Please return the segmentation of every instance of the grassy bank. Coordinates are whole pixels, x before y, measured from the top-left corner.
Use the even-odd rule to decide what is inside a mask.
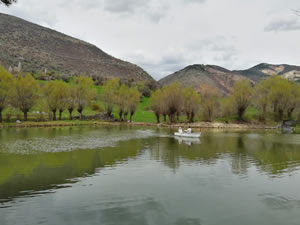
[[[184,123],[180,123],[172,124],[164,123],[156,124],[158,123],[140,122],[112,122],[100,121],[90,120],[88,121],[60,121],[38,122],[30,121],[26,122],[16,123],[4,123],[0,124],[0,129],[9,128],[20,128],[43,127],[61,127],[84,126],[141,126],[146,127],[144,126],[159,127],[166,127],[170,128],[187,127],[189,126],[193,128],[204,129],[236,129],[249,130],[262,129],[266,130],[271,129],[277,129],[277,127],[273,126],[258,124],[245,124],[230,123],[208,122]],[[300,130],[300,126],[298,129]]]
[[[149,110],[151,99],[149,98],[144,98],[139,104],[136,112],[133,118],[133,123],[121,122],[108,122],[97,120],[68,120],[69,116],[66,110],[63,114],[63,121],[53,121],[49,120],[48,115],[42,115],[36,113],[38,106],[29,113],[29,122],[23,122],[22,112],[10,112],[11,114],[10,122],[7,122],[6,115],[7,112],[4,112],[4,122],[0,124],[0,128],[15,127],[51,127],[74,126],[98,126],[105,125],[118,126],[122,125],[135,126],[154,126],[167,127],[190,126],[196,128],[206,128],[229,129],[233,128],[236,129],[273,129],[279,124],[273,121],[269,121],[265,124],[257,122],[256,117],[258,110],[253,107],[249,107],[245,115],[246,121],[242,123],[237,122],[235,117],[233,116],[226,118],[216,118],[214,122],[210,123],[201,121],[201,118],[197,117],[195,119],[195,123],[190,124],[186,123],[185,115],[180,117],[180,123],[171,125],[166,123],[157,124],[155,116],[153,112]],[[96,114],[100,112],[92,109],[92,107],[87,107],[84,111],[84,115],[88,116]],[[116,107],[113,113],[114,117],[118,120],[118,112]],[[98,100],[97,104],[103,107],[102,101]],[[101,88],[96,89],[100,95],[101,92]],[[73,112],[75,117],[79,115],[77,112]],[[20,120],[22,123],[16,123],[16,120]],[[164,121],[162,117],[160,121]],[[297,129],[300,129],[299,125]]]

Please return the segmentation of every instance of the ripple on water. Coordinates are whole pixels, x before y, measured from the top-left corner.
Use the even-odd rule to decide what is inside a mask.
[[[98,131],[92,131],[87,134],[59,135],[51,138],[47,137],[30,137],[26,139],[18,139],[11,143],[6,143],[1,146],[0,151],[6,153],[25,154],[29,154],[43,152],[63,152],[75,150],[80,149],[93,149],[103,147],[115,146],[116,142],[135,139],[147,138],[155,135],[152,130],[132,130],[124,132],[107,132],[100,130]]]

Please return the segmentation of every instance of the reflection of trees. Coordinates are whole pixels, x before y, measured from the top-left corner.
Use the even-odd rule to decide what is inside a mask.
[[[153,138],[149,140],[149,142],[151,146],[150,150],[151,152],[151,159],[164,162],[165,165],[173,169],[179,168],[180,160],[178,156],[180,155],[178,151],[179,150],[178,145],[176,140],[172,138],[161,138],[157,137],[159,138]]]
[[[118,146],[114,148],[110,147],[104,148],[100,150],[79,150],[70,152],[48,153],[31,154],[25,155],[0,153],[0,199],[5,200],[11,199],[17,196],[22,195],[31,194],[37,191],[59,188],[61,184],[72,183],[71,179],[82,177],[89,175],[94,174],[96,169],[114,165],[118,162],[127,160],[132,157],[136,157],[141,147],[141,142],[138,140],[130,140],[132,141],[120,142]],[[27,194],[23,192],[27,190]]]
[[[249,167],[249,163],[247,159],[247,149],[244,143],[244,136],[246,135],[240,134],[236,137],[236,146],[235,150],[232,155],[232,171],[234,174],[245,175],[247,174],[247,170]]]
[[[289,144],[282,144],[277,142],[267,143],[267,144],[261,139],[260,146],[258,149],[250,148],[248,149],[249,153],[256,159],[256,164],[261,170],[271,174],[277,175],[281,174],[285,172],[291,172],[295,170],[299,166],[300,160],[300,156],[299,145]]]
[[[290,143],[285,136],[265,133],[257,134],[253,134],[244,132],[240,133],[208,133],[201,137],[201,144],[194,144],[190,146],[178,143],[174,138],[157,138],[149,140],[151,148],[151,153],[152,159],[160,160],[167,166],[176,170],[179,167],[182,160],[207,164],[212,164],[216,162],[216,160],[229,154],[231,159],[232,172],[235,174],[246,175],[249,167],[254,164],[263,171],[273,175],[280,174],[295,170],[300,163],[300,156],[299,145]]]
[[[190,146],[184,144],[180,144],[172,137],[152,137],[145,140],[141,139],[121,142],[116,147],[104,148],[100,150],[81,150],[69,152],[47,153],[30,154],[26,155],[0,153],[0,199],[8,199],[25,194],[20,192],[29,190],[40,191],[57,188],[58,185],[67,183],[71,179],[88,175],[94,174],[96,169],[114,165],[120,161],[125,161],[129,158],[134,157],[141,153],[145,143],[151,154],[151,159],[163,162],[164,165],[175,170],[179,168],[181,163],[199,163],[208,165],[215,164],[218,159],[226,157],[231,159],[231,166],[233,174],[246,175],[249,167],[253,165],[257,166],[260,170],[271,175],[277,175],[296,170],[300,163],[300,153],[298,144],[289,139],[294,136],[260,134],[238,133],[205,133],[201,140],[201,144],[194,144]],[[66,135],[78,134],[78,130],[66,129],[47,129],[42,132],[50,132],[46,135],[52,137],[68,134]],[[1,140],[12,142],[15,137],[11,130],[0,130],[0,149],[1,147]],[[24,138],[28,135],[26,130],[18,132],[18,138]],[[38,136],[41,130],[31,130],[30,136]],[[118,132],[114,129],[107,128],[107,134]],[[83,127],[81,133],[86,134],[86,130]],[[118,129],[128,129],[122,127]]]

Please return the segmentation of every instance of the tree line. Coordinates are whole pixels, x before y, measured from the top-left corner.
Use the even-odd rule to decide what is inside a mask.
[[[57,112],[59,116],[58,120],[62,120],[62,115],[65,110],[69,113],[69,119],[73,120],[73,112],[76,111],[79,113],[79,118],[82,119],[84,109],[89,105],[96,108],[101,111],[101,106],[97,105],[98,95],[92,78],[85,76],[74,77],[70,82],[65,82],[61,80],[55,80],[44,82],[40,82],[30,75],[12,75],[4,68],[0,66],[0,122],[2,122],[3,118],[2,114],[5,108],[11,107],[24,113],[24,121],[28,121],[28,114],[34,106],[38,105],[41,109],[47,111],[53,121],[57,120]],[[121,82],[117,79],[113,79],[105,82],[102,88],[101,99],[108,117],[113,118],[112,113],[116,107],[120,121],[127,121],[128,119],[131,121],[142,95],[141,95],[146,85],[139,84],[129,86],[129,85]]]
[[[68,83],[58,80],[50,81],[43,85],[41,85],[32,75],[22,75],[14,76],[2,67],[0,67],[0,123],[3,119],[2,114],[3,110],[9,106],[21,111],[24,115],[24,120],[27,121],[29,111],[38,103],[46,106],[45,108],[52,113],[52,119],[56,121],[56,113],[59,112],[59,119],[62,120],[62,113],[68,109],[70,119],[72,119],[72,115],[73,111],[77,110],[81,119],[84,108],[97,98],[97,93],[93,86],[93,82],[90,77],[84,76],[76,77],[73,81]]]
[[[297,114],[299,120],[300,112],[300,87],[298,83],[290,81],[277,75],[273,75],[265,79],[254,85],[247,79],[236,82],[229,96],[222,96],[214,86],[201,86],[197,92],[193,87],[183,87],[178,83],[173,83],[167,86],[151,91],[147,84],[137,83],[126,84],[115,78],[104,82],[101,91],[100,99],[107,116],[113,119],[113,112],[117,113],[120,121],[131,121],[143,96],[151,94],[151,103],[149,107],[155,115],[157,122],[160,123],[162,119],[174,123],[186,118],[187,122],[193,123],[196,117],[204,121],[213,121],[216,117],[225,118],[233,117],[241,121],[245,121],[245,113],[250,106],[255,107],[258,112],[257,119],[264,122],[268,119],[279,121],[285,118],[293,119]],[[71,81],[67,82],[59,80],[54,80],[45,82],[37,81],[32,75],[18,75],[14,76],[2,67],[0,67],[0,121],[2,122],[2,112],[7,108],[13,108],[21,111],[24,115],[24,120],[28,120],[28,113],[37,105],[48,113],[52,120],[57,120],[57,112],[59,116],[58,119],[62,121],[62,116],[63,112],[67,111],[69,115],[69,120],[73,120],[73,113],[77,111],[81,120],[83,117],[83,112],[86,107],[90,105],[100,107],[100,111],[102,106],[97,105],[98,95],[92,78],[85,76],[74,77]]]
[[[236,82],[229,96],[222,96],[215,87],[211,86],[201,87],[198,92],[192,87],[183,88],[179,83],[174,83],[156,90],[152,95],[151,107],[156,117],[157,123],[160,123],[161,115],[166,122],[168,117],[170,123],[179,122],[180,116],[185,115],[188,122],[193,122],[195,117],[198,116],[204,121],[213,121],[216,116],[225,117],[235,116],[237,120],[244,121],[245,113],[249,106],[255,107],[259,112],[257,119],[263,122],[268,118],[276,121],[280,121],[284,118],[292,119],[297,110],[299,119],[300,112],[300,87],[298,83],[290,81],[277,75],[273,75],[268,78],[261,81],[255,86],[248,80],[244,79]]]

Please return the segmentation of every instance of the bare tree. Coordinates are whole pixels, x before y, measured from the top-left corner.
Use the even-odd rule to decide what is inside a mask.
[[[16,0],[0,0],[0,5],[2,3],[6,5],[6,6],[10,6],[12,3],[16,3],[18,1]]]

